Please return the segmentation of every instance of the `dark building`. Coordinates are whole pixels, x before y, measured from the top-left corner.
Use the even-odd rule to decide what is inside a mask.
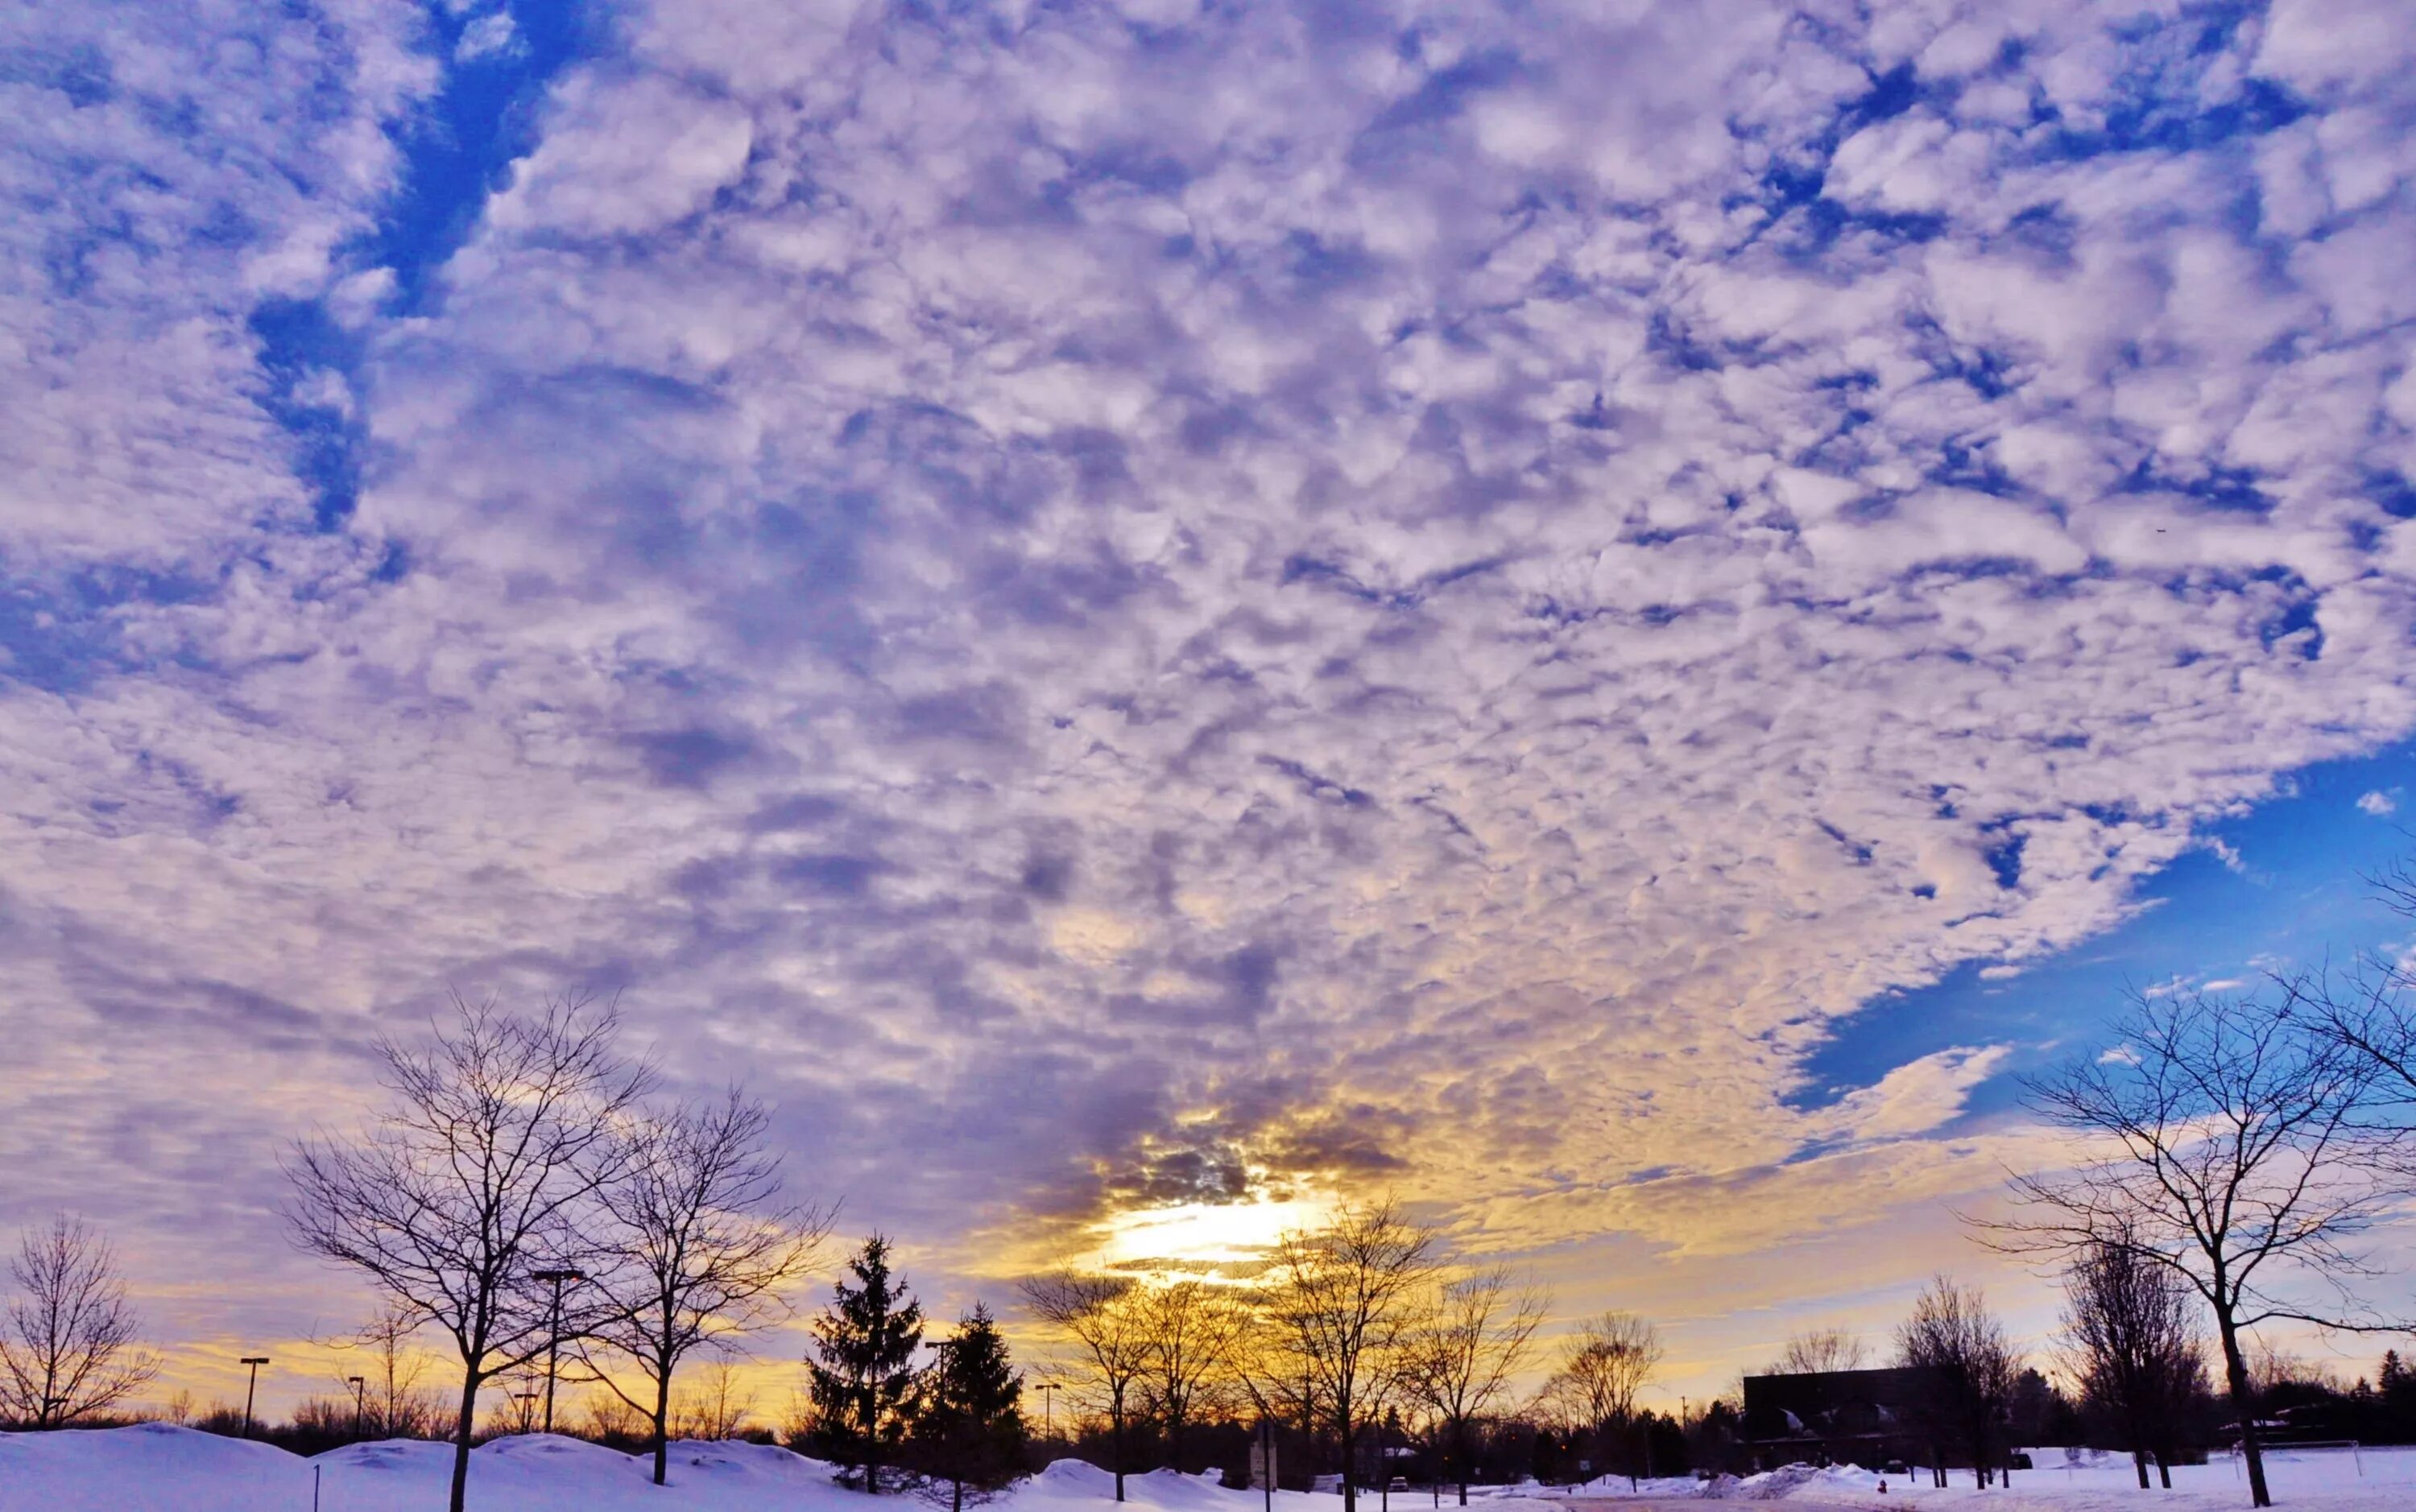
[[[1878,1470],[1891,1463],[1926,1464],[1932,1453],[1930,1443],[1920,1428],[1922,1408],[1937,1398],[1934,1372],[1925,1368],[1898,1368],[1746,1377],[1742,1438],[1757,1470],[1771,1470],[1789,1463],[1851,1464]]]

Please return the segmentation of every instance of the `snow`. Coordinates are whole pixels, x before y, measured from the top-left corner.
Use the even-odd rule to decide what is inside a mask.
[[[1659,1504],[1679,1500],[1783,1501],[1804,1506],[1847,1506],[1865,1512],[2211,1512],[2249,1506],[2244,1470],[2227,1456],[2216,1456],[2207,1465],[2173,1467],[2174,1490],[2141,1492],[2128,1457],[2091,1452],[2068,1461],[2062,1449],[2031,1451],[2038,1469],[2015,1472],[2010,1488],[1977,1489],[1967,1472],[1952,1472],[1949,1489],[1929,1487],[1925,1472],[1911,1479],[1890,1475],[1882,1497],[1878,1473],[1854,1467],[1816,1468],[1801,1465],[1706,1486],[1684,1479],[1647,1480],[1632,1490],[1623,1476],[1545,1495],[1583,1504]],[[2277,1507],[2303,1506],[2326,1512],[2405,1512],[2416,1506],[2416,1448],[2268,1451],[2267,1475]]]
[[[114,1430],[0,1436],[0,1512],[304,1512],[312,1506],[314,1470],[321,1512],[432,1512],[445,1505],[451,1447],[415,1441],[355,1445],[307,1460],[271,1446],[158,1424]],[[2098,1454],[2066,1464],[2061,1451],[2040,1451],[2037,1470],[2016,1473],[2011,1490],[1977,1490],[1965,1476],[1944,1491],[1892,1477],[1883,1498],[1872,1471],[1800,1467],[1706,1485],[1684,1477],[1647,1481],[1632,1491],[1624,1478],[1564,1490],[1521,1487],[1483,1493],[1489,1512],[1576,1512],[1570,1504],[1614,1512],[1703,1500],[1768,1501],[1871,1512],[2202,1512],[2247,1506],[2245,1480],[2229,1459],[2174,1470],[2175,1491],[2140,1493],[2127,1459]],[[476,1512],[910,1512],[921,1505],[910,1497],[874,1503],[835,1485],[830,1467],[773,1447],[733,1443],[683,1443],[672,1446],[669,1486],[651,1486],[648,1460],[561,1436],[531,1435],[493,1441],[474,1452],[469,1502]],[[2416,1507],[2416,1448],[2281,1452],[2268,1458],[2276,1504],[2332,1512],[2398,1512]],[[1086,1463],[1063,1460],[989,1504],[992,1512],[1100,1512],[1112,1503],[1112,1476]],[[1127,1477],[1128,1505],[1139,1512],[1261,1512],[1259,1493],[1223,1490],[1214,1478],[1161,1471]],[[1281,1492],[1276,1512],[1340,1512],[1338,1496]],[[1397,1494],[1397,1512],[1426,1512],[1427,1497]]]

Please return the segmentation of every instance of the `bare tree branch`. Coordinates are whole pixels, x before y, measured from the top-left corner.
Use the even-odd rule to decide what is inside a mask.
[[[2169,1462],[2177,1448],[2183,1413],[2207,1386],[2199,1340],[2189,1323],[2197,1298],[2170,1268],[2150,1262],[2119,1237],[2077,1255],[2066,1274],[2063,1327],[2068,1364],[2085,1402],[2116,1430],[2132,1452],[2141,1490],[2149,1489],[2147,1462],[2153,1456],[2169,1489]]]
[[[155,1378],[159,1361],[137,1343],[140,1320],[128,1299],[113,1249],[99,1233],[78,1218],[61,1215],[44,1231],[25,1234],[8,1269],[22,1295],[10,1302],[0,1336],[0,1415],[39,1430],[62,1428],[109,1409]]]
[[[673,1376],[682,1359],[702,1345],[727,1350],[743,1338],[792,1314],[782,1290],[805,1275],[832,1222],[827,1208],[774,1205],[780,1188],[779,1161],[763,1148],[770,1119],[763,1106],[732,1089],[718,1103],[685,1103],[638,1115],[622,1128],[624,1174],[598,1189],[604,1215],[596,1243],[605,1263],[592,1280],[608,1300],[608,1311],[581,1342],[581,1357],[596,1380],[648,1416],[652,1429],[655,1484],[665,1484]],[[604,1354],[627,1361],[642,1381],[643,1398],[630,1398],[597,1360]]]
[[[1804,1331],[1790,1336],[1777,1359],[1764,1372],[1771,1374],[1817,1374],[1863,1369],[1866,1356],[1865,1346],[1857,1336],[1840,1327]]]
[[[2303,981],[2277,982],[2278,1002],[2185,992],[2135,999],[2119,1023],[2116,1046],[2026,1084],[2027,1104],[2051,1126],[2080,1137],[2088,1153],[2072,1171],[2008,1176],[2020,1211],[2012,1220],[1976,1224],[1993,1249],[2069,1262],[2110,1249],[2167,1269],[2197,1294],[2214,1317],[2256,1506],[2271,1505],[2257,1433],[2242,1331],[2280,1319],[2352,1331],[2402,1331],[2408,1323],[2378,1317],[2358,1305],[2348,1284],[2373,1269],[2353,1247],[2403,1186],[2375,1156],[2397,1137],[2372,1121],[2376,1069],[2320,1027],[2321,1008]],[[2309,1286],[2330,1291],[2336,1306],[2319,1306],[2304,1295]]]
[[[451,1342],[462,1367],[450,1502],[452,1512],[462,1512],[478,1392],[487,1382],[536,1361],[551,1340],[551,1299],[530,1274],[540,1267],[602,1263],[589,1235],[599,1192],[626,1174],[630,1152],[615,1130],[652,1085],[651,1069],[624,1061],[613,1049],[618,1017],[581,995],[556,998],[527,1019],[455,996],[453,1016],[422,1049],[381,1040],[382,1080],[396,1100],[382,1122],[352,1141],[317,1136],[296,1144],[285,1163],[294,1190],[285,1214],[300,1247],[362,1272],[400,1311],[431,1325]],[[594,1319],[583,1300],[567,1321],[575,1337]]]
[[[1407,1220],[1389,1197],[1367,1207],[1345,1207],[1321,1227],[1281,1235],[1275,1248],[1265,1301],[1276,1338],[1283,1340],[1305,1374],[1305,1394],[1322,1407],[1340,1442],[1344,1512],[1355,1512],[1357,1483],[1355,1453],[1360,1430],[1380,1417],[1385,1399],[1399,1385],[1404,1346],[1419,1322],[1417,1308],[1437,1265],[1433,1232]]]
[[[1143,1408],[1158,1420],[1167,1434],[1167,1462],[1179,1473],[1185,1472],[1184,1445],[1186,1427],[1220,1406],[1231,1391],[1231,1362],[1235,1346],[1246,1325],[1244,1307],[1223,1289],[1190,1280],[1139,1290],[1135,1295],[1145,1350],[1145,1362],[1140,1384]]]
[[[1401,1379],[1405,1395],[1429,1410],[1444,1436],[1458,1484],[1459,1505],[1468,1505],[1472,1424],[1505,1399],[1514,1379],[1528,1362],[1533,1335],[1548,1311],[1548,1299],[1537,1287],[1520,1282],[1507,1266],[1492,1266],[1445,1281],[1405,1345]]]
[[[2000,1426],[2011,1400],[2019,1362],[2001,1324],[1987,1310],[1982,1294],[1940,1275],[1917,1297],[1912,1313],[1897,1331],[1898,1363],[1928,1371],[1932,1385],[1923,1409],[1938,1439],[1958,1438],[1971,1455],[1976,1485],[1985,1489],[1990,1482],[2001,1444]]]
[[[1025,1280],[1019,1288],[1032,1315],[1057,1334],[1067,1355],[1064,1368],[1095,1408],[1109,1418],[1116,1501],[1125,1501],[1125,1435],[1143,1380],[1152,1364],[1153,1350],[1145,1300],[1130,1278],[1081,1273],[1069,1268]]]

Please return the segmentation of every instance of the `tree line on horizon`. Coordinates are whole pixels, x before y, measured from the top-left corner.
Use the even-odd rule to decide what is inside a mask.
[[[2135,996],[2104,1049],[2026,1082],[2026,1104],[2080,1152],[2064,1170],[2011,1175],[2011,1215],[1972,1224],[1990,1249],[2053,1265],[2068,1302],[2054,1362],[2069,1394],[2024,1364],[1977,1293],[1938,1278],[1896,1332],[1895,1359],[1935,1381],[1924,1421],[1941,1479],[1950,1452],[1986,1485],[2005,1463],[2018,1422],[2092,1437],[2133,1456],[2140,1483],[2218,1434],[2237,1441],[2254,1505],[2272,1505],[2261,1455],[2271,1412],[2352,1414],[2390,1433],[2416,1394],[2394,1351],[2363,1396],[2259,1366],[2257,1330],[2283,1321],[2359,1335],[2412,1330],[2358,1300],[2377,1270],[2358,1244],[2416,1185],[2416,979],[2397,962],[2366,962],[2346,974],[2280,979],[2246,996],[2178,990]],[[479,1435],[552,1419],[556,1380],[592,1387],[589,1431],[651,1448],[658,1482],[676,1427],[727,1435],[745,1415],[727,1367],[750,1337],[794,1315],[791,1297],[830,1235],[832,1209],[785,1202],[764,1108],[737,1090],[704,1101],[666,1098],[651,1067],[619,1053],[612,1007],[572,996],[525,1016],[461,999],[426,1044],[378,1044],[390,1111],[358,1135],[307,1137],[289,1152],[287,1223],[300,1247],[362,1275],[381,1298],[348,1415],[355,1428],[450,1438],[455,1512]],[[1228,1454],[1251,1432],[1336,1472],[1347,1512],[1368,1485],[1388,1495],[1396,1465],[1414,1460],[1431,1486],[1467,1485],[1521,1443],[1528,1469],[1646,1475],[1731,1460],[1744,1426],[1725,1400],[1677,1421],[1638,1404],[1663,1352],[1653,1325],[1625,1312],[1592,1319],[1563,1342],[1541,1393],[1518,1397],[1550,1300],[1507,1268],[1465,1263],[1388,1198],[1279,1237],[1257,1276],[1238,1284],[1057,1268],[1023,1280],[1017,1298],[1054,1350],[1049,1385],[1076,1394],[1074,1446],[1112,1474],[1119,1501],[1137,1454],[1185,1468],[1203,1434]],[[948,1340],[924,1341],[921,1316],[876,1234],[855,1254],[812,1331],[807,1400],[788,1436],[875,1493],[894,1479],[944,1487],[956,1506],[1026,1470],[1034,1451],[1019,1375],[989,1309],[976,1303]],[[0,1322],[0,1417],[34,1430],[76,1425],[119,1411],[157,1374],[105,1237],[67,1216],[25,1237],[9,1269],[18,1294]],[[418,1382],[411,1340],[435,1337],[460,1366],[459,1393],[440,1406]],[[1790,1340],[1782,1373],[1859,1360],[1851,1338],[1831,1331]],[[347,1403],[318,1401],[289,1427],[336,1433]],[[2416,918],[2416,872],[2383,878],[2386,897]],[[682,1367],[702,1360],[706,1389],[673,1390]],[[482,1419],[479,1406],[500,1385],[506,1406]]]

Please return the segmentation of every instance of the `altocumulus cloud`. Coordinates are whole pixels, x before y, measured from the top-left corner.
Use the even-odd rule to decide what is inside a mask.
[[[2286,771],[2407,733],[2416,544],[2404,249],[2416,234],[2416,28],[2396,6],[1377,6],[863,7],[687,0],[621,7],[542,99],[532,146],[407,307],[368,249],[401,176],[391,143],[453,70],[511,55],[508,25],[448,40],[409,11],[331,7],[310,29],[224,11],[35,40],[11,82],[10,393],[7,610],[5,965],[7,1217],[78,1195],[154,1248],[273,1194],[274,1140],[356,1102],[359,1044],[461,985],[617,985],[681,1077],[753,1077],[812,1178],[972,1269],[964,1238],[1021,1214],[1075,1223],[1110,1205],[1327,1182],[1397,1184],[1513,1246],[1615,1231],[1705,1253],[1993,1180],[1985,1143],[1939,1141],[2005,1052],[1973,1045],[1922,1058],[1828,1108],[1797,1108],[1803,1058],[1863,1002],[1966,962],[2033,957],[2121,919],[2134,884]],[[263,336],[260,311],[322,334],[323,361]],[[274,1253],[263,1235],[194,1241],[228,1258]]]

